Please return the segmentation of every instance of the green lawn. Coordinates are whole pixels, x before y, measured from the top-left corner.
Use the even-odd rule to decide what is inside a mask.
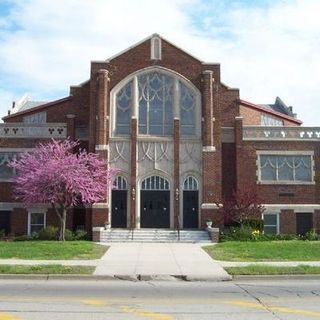
[[[86,241],[69,241],[65,242],[51,241],[22,241],[10,242],[0,241],[0,259],[4,259],[13,258],[17,259],[48,260],[56,260],[79,259],[98,259],[105,253],[108,247],[95,244],[94,242]]]
[[[230,261],[320,261],[320,241],[305,241],[293,240],[291,241],[270,241],[256,242],[252,241],[244,242],[240,242],[232,241],[220,243],[216,245],[204,247],[204,250],[213,258],[217,260]]]
[[[0,265],[0,274],[92,274],[96,267],[86,266],[74,266],[52,265],[36,265],[32,266],[22,265]]]
[[[320,274],[320,267],[312,266],[300,265],[296,267],[281,267],[275,266],[255,265],[240,267],[228,267],[224,269],[231,275],[282,275],[303,274]]]

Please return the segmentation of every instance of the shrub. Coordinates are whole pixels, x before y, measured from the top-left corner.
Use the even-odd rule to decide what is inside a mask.
[[[316,232],[315,229],[313,229],[311,230],[305,234],[305,235],[304,239],[307,240],[312,241],[319,240],[319,236]]]
[[[76,240],[74,238],[73,232],[71,230],[67,229],[65,231],[65,240],[68,241],[72,241]]]
[[[68,241],[85,240],[87,240],[87,232],[85,230],[79,229],[78,229],[74,232],[68,229],[66,229],[65,236],[65,240]]]
[[[301,240],[300,236],[295,234],[280,234],[276,235],[276,240]]]
[[[53,226],[48,226],[40,231],[39,231],[38,235],[38,239],[41,240],[57,240],[58,236],[58,228]]]
[[[4,229],[0,229],[0,240],[3,240],[5,236],[5,230]]]
[[[85,230],[81,229],[77,229],[73,234],[74,238],[74,240],[87,240],[87,232]]]
[[[239,227],[232,227],[225,229],[225,231],[221,233],[220,238],[222,242],[225,241],[245,241],[252,240],[252,233],[254,230],[250,227],[246,226],[243,226]]]
[[[264,227],[264,221],[261,219],[247,219],[243,221],[243,225],[246,226],[250,227],[255,230],[259,230],[262,234]]]

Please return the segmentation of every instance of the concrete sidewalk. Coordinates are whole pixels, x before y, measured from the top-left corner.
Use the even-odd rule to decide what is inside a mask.
[[[220,265],[210,258],[201,248],[201,244],[179,243],[111,243],[108,251],[102,258],[103,262],[98,265],[95,271],[94,275],[103,275],[124,276],[156,279],[168,277],[174,277],[181,278],[192,281],[216,281],[231,280],[231,278]]]

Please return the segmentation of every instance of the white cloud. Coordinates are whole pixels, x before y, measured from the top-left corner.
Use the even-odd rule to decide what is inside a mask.
[[[317,14],[320,10],[320,3],[316,0],[279,1],[272,5],[261,7],[246,7],[242,4],[223,6],[221,1],[206,2],[199,0],[164,0],[160,1],[140,0],[107,0],[67,0],[61,1],[39,0],[15,1],[14,9],[6,19],[0,19],[0,62],[0,113],[4,115],[9,106],[8,99],[17,98],[26,90],[36,100],[59,98],[68,94],[69,86],[86,80],[89,76],[90,60],[101,60],[109,57],[151,34],[156,32],[203,60],[208,61],[220,62],[222,69],[222,80],[229,85],[240,88],[241,97],[257,103],[273,102],[274,98],[278,95],[295,110],[306,124],[320,126],[318,86],[320,82],[320,63],[318,57],[320,50],[320,25]]]

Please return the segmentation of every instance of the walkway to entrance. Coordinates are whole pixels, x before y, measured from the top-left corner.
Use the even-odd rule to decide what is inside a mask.
[[[175,243],[113,243],[103,258],[103,262],[98,265],[94,274],[96,275],[125,276],[131,276],[136,279],[139,276],[173,276],[185,278],[188,280],[230,280],[230,277],[218,263],[213,260],[201,249],[201,245],[197,244]]]

